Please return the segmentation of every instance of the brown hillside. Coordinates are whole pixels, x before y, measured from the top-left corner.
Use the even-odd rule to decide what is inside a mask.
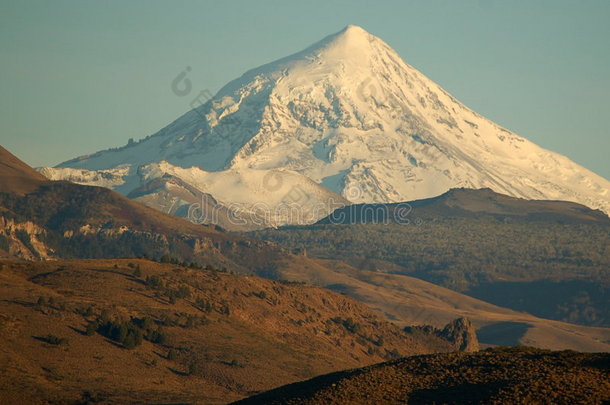
[[[610,354],[586,354],[575,352],[553,352],[527,348],[510,349],[504,348],[472,353],[457,353],[416,356],[360,369],[335,373],[290,385],[238,402],[240,404],[296,404],[300,405],[353,404],[523,404],[545,403],[554,404],[602,404],[610,402]]]
[[[50,181],[6,150],[0,146],[0,254],[27,259],[44,259],[51,258],[136,256],[153,252],[170,253],[183,259],[192,259],[205,254],[208,262],[235,268],[240,266],[218,252],[220,245],[233,238],[208,226],[198,225],[152,209],[105,188],[84,186],[61,181]]]
[[[24,194],[31,191],[47,180],[44,176],[33,169],[8,151],[4,147],[0,146],[0,192],[7,192],[19,194]]]
[[[249,276],[236,276],[212,270],[198,270],[140,260],[123,259],[40,262],[2,262],[0,273],[0,349],[0,403],[73,403],[80,399],[105,399],[105,403],[224,403],[261,391],[328,372],[371,364],[403,355],[453,350],[452,345],[442,339],[409,334],[375,316],[367,307],[345,296],[323,289],[277,282]],[[110,324],[137,325],[147,338],[129,350],[130,340],[108,334],[104,327]]]
[[[587,352],[610,351],[610,328],[590,327],[545,319],[528,314],[497,306],[440,286],[409,276],[359,269],[338,261],[301,257],[297,261],[288,256],[278,267],[275,277],[303,282],[341,292],[364,303],[379,315],[402,327],[410,325],[431,325],[441,328],[456,317],[466,317],[471,320],[478,330],[480,342],[485,345],[502,345],[506,346],[523,345],[555,350],[569,349]]]

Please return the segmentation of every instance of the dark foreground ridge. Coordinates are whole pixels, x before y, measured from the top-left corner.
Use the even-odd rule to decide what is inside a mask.
[[[234,404],[303,404],[307,405],[338,404],[427,404],[435,403],[467,404],[476,403],[499,404],[549,403],[560,404],[572,404],[576,403],[601,404],[610,402],[610,353],[588,354],[569,351],[555,352],[522,347],[518,348],[489,349],[475,353],[457,353],[416,356],[358,369],[325,375],[306,381],[285,386],[239,401]]]

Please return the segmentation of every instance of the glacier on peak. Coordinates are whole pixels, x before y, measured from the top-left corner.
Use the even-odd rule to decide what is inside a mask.
[[[383,41],[358,26],[349,26],[299,52],[249,71],[225,86],[208,102],[188,112],[155,134],[137,143],[61,163],[58,167],[106,171],[129,165],[128,173],[121,172],[122,180],[106,184],[127,195],[144,180],[138,177],[138,167],[166,161],[165,173],[197,184],[197,189],[206,189],[214,177],[233,179],[236,173],[242,173],[240,182],[225,182],[238,188],[229,192],[216,188],[224,203],[240,200],[257,201],[282,201],[281,196],[273,196],[266,190],[248,186],[248,182],[260,183],[259,173],[276,170],[293,174],[290,181],[307,185],[316,196],[341,196],[352,202],[398,202],[432,197],[455,187],[486,188],[515,197],[574,201],[610,213],[610,182],[563,156],[546,150],[477,114],[407,63]],[[207,172],[195,179],[179,169]],[[248,199],[240,197],[240,192],[250,194]]]

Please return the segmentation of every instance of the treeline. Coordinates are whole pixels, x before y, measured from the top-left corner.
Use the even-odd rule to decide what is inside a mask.
[[[414,276],[464,293],[480,292],[482,287],[508,282],[525,283],[543,280],[552,288],[554,283],[576,280],[586,281],[573,290],[562,289],[562,294],[550,295],[550,301],[540,315],[578,323],[610,326],[610,230],[607,226],[590,224],[522,223],[505,223],[489,218],[441,218],[418,225],[380,224],[333,225],[316,225],[262,230],[249,233],[250,236],[275,242],[289,249],[306,248],[310,256],[342,260],[360,268],[398,273]],[[501,305],[510,304],[510,300],[503,298],[502,303],[493,301],[498,294],[489,294],[484,299]],[[540,308],[533,304],[528,309],[518,308],[535,314]],[[514,301],[529,302],[524,296]]]

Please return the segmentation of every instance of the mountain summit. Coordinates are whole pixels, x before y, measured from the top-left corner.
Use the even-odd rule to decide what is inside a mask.
[[[63,163],[57,167],[104,171],[104,177],[97,172],[45,169],[44,174],[53,178],[67,178],[89,184],[102,177],[124,195],[156,178],[177,178],[224,204],[241,203],[247,208],[263,202],[275,207],[297,188],[306,185],[297,203],[303,207],[335,201],[341,196],[353,203],[376,202],[388,203],[433,197],[455,187],[486,188],[520,198],[573,201],[610,213],[610,182],[560,155],[544,149],[481,116],[468,108],[403,60],[386,43],[357,26],[349,26],[298,53],[249,71],[224,87],[212,98],[203,104],[195,100],[193,109],[154,135],[121,148],[99,152]],[[326,213],[322,210],[308,219],[295,221],[284,217],[275,223],[313,222]],[[189,203],[189,198],[176,197],[174,207]],[[163,191],[170,196],[177,194],[168,186]]]

